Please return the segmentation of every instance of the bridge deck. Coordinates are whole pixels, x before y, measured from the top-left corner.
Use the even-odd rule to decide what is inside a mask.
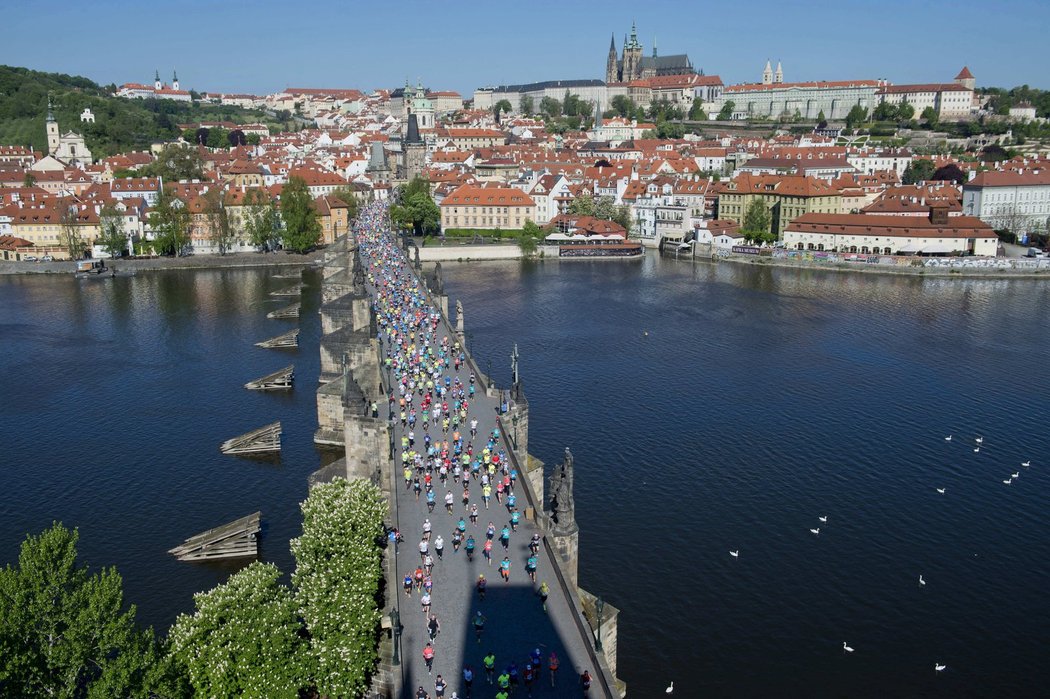
[[[536,584],[530,580],[525,570],[529,541],[534,533],[544,534],[533,521],[526,520],[523,513],[529,504],[520,485],[515,490],[522,516],[517,531],[512,533],[507,551],[499,544],[499,531],[509,523],[509,510],[495,500],[495,488],[487,510],[481,498],[481,482],[470,480],[470,503],[478,503],[480,512],[477,526],[471,525],[462,497],[463,485],[454,483],[450,473],[447,487],[442,487],[435,471],[434,484],[437,505],[428,515],[425,492],[417,499],[411,487],[405,488],[400,456],[402,436],[409,432],[398,419],[399,409],[396,402],[391,406],[395,449],[396,508],[391,514],[404,539],[396,556],[397,580],[392,581],[392,595],[396,595],[403,631],[401,643],[404,696],[413,696],[420,685],[434,697],[434,682],[439,673],[448,684],[447,698],[455,691],[464,698],[463,667],[469,664],[475,674],[472,697],[494,696],[498,686],[488,684],[482,659],[490,651],[495,654],[497,676],[513,661],[522,673],[531,651],[539,647],[543,660],[532,689],[537,696],[581,697],[580,674],[585,670],[597,676],[572,606],[553,573],[553,552],[541,547]],[[421,561],[418,547],[425,518],[432,522],[431,542],[440,535],[445,542],[443,557],[435,556],[431,613],[437,615],[442,628],[434,643],[435,655],[432,674],[427,672],[422,653],[429,636],[419,591],[405,594],[401,581],[406,574],[412,574]],[[497,398],[485,396],[479,382],[465,425],[459,426],[465,442],[470,441],[469,421],[475,417],[479,422],[473,444],[476,455],[484,448],[488,435],[496,428]],[[467,534],[475,536],[477,546],[473,561],[468,561],[464,549],[454,553],[451,538],[460,516],[467,522]],[[387,268],[370,263],[366,244],[362,249],[364,263],[369,269],[369,291],[375,299],[375,282]],[[491,564],[481,554],[490,520],[496,528]],[[469,387],[470,363],[464,363],[457,372],[449,367],[445,374]],[[479,609],[487,621],[479,644],[470,621]],[[513,561],[509,583],[499,578],[499,563],[506,554]],[[553,650],[561,664],[553,688],[547,660]],[[446,335],[453,343],[456,337],[444,316],[436,333],[438,341]],[[488,579],[486,599],[480,600],[474,587],[480,573]],[[545,611],[536,590],[544,580],[551,588]],[[588,697],[607,696],[596,676]],[[445,512],[444,497],[447,490],[454,494],[453,515]],[[391,369],[384,369],[384,383],[395,386],[398,379]],[[443,438],[441,427],[430,424],[429,433],[435,441]],[[417,421],[415,432],[417,449],[422,450],[423,430]],[[397,257],[401,274],[412,273],[403,256]],[[383,356],[392,346],[381,328]],[[513,694],[526,696],[524,685]],[[502,438],[499,448],[508,448]]]

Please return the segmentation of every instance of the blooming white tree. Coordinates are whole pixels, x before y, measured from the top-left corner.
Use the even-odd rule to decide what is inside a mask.
[[[184,669],[197,696],[296,697],[301,688],[310,686],[308,644],[301,634],[302,624],[298,618],[296,601],[290,589],[279,582],[281,572],[272,564],[254,562],[214,589],[194,595],[196,610],[193,615],[181,614],[170,631],[171,654]]]
[[[329,696],[362,696],[377,662],[378,623],[380,618],[378,599],[382,568],[380,543],[383,537],[383,520],[387,511],[386,502],[380,490],[367,481],[336,479],[331,483],[315,486],[301,506],[304,518],[302,536],[290,542],[298,566],[292,577],[299,615],[305,622],[310,639],[309,651],[312,675],[318,693]]]

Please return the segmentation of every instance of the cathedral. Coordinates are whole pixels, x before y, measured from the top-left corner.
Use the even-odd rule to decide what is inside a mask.
[[[638,79],[646,79],[658,76],[692,74],[695,70],[686,54],[659,56],[654,42],[652,56],[643,56],[643,48],[637,37],[636,27],[633,23],[630,36],[624,38],[622,56],[618,56],[615,44],[615,36],[611,39],[607,61],[605,83],[625,83]]]

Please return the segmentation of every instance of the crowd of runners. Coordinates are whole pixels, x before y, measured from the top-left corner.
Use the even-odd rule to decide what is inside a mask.
[[[541,537],[532,533],[527,548],[510,546],[512,539],[520,536],[522,497],[516,491],[519,475],[507,457],[507,446],[493,416],[480,411],[478,393],[483,391],[467,360],[466,353],[424,291],[389,231],[385,205],[377,203],[363,208],[358,220],[358,243],[373,297],[383,371],[388,388],[388,417],[395,426],[395,459],[406,501],[425,512],[420,532],[391,532],[395,547],[406,537],[413,549],[398,556],[404,599],[401,605],[403,623],[414,623],[411,600],[417,599],[427,636],[423,648],[405,651],[420,653],[434,684],[433,695],[421,685],[414,696],[462,699],[474,696],[530,696],[548,687],[559,689],[558,694],[587,692],[592,679],[587,671],[561,689],[558,679],[560,660],[557,651],[544,652],[539,648],[523,648],[519,658],[499,658],[485,645],[487,620],[483,604],[490,584],[503,585],[528,579],[535,592],[535,604],[546,610],[549,585],[538,577]],[[469,623],[478,649],[465,648],[464,661],[477,654],[478,663],[465,662],[462,667],[448,668],[442,664],[439,647],[443,566],[470,566],[476,612]],[[477,692],[482,684],[493,692]]]

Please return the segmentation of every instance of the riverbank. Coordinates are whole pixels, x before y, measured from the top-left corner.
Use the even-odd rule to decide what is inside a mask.
[[[171,269],[209,269],[275,267],[302,267],[319,265],[323,257],[323,250],[317,250],[305,255],[299,255],[282,252],[275,254],[253,253],[233,253],[225,256],[211,255],[198,255],[182,257],[167,257],[106,260],[107,265],[116,269],[118,273],[162,270]],[[75,262],[68,260],[47,262],[0,261],[0,275],[37,274],[73,274]]]
[[[693,259],[716,263],[726,262],[740,265],[763,266],[794,269],[899,276],[913,276],[938,278],[1023,279],[1050,279],[1050,263],[1044,264],[1045,260],[1021,260],[1004,258],[1000,260],[988,261],[975,258],[930,258],[924,259],[852,254],[850,260],[843,260],[843,255],[818,257],[812,253],[778,250],[775,255],[736,254],[721,250],[712,252],[698,251],[696,255],[678,254],[679,259]],[[1008,267],[967,265],[1000,261],[1014,266]],[[675,257],[673,252],[664,252],[667,257]],[[925,262],[915,266],[916,261]]]

